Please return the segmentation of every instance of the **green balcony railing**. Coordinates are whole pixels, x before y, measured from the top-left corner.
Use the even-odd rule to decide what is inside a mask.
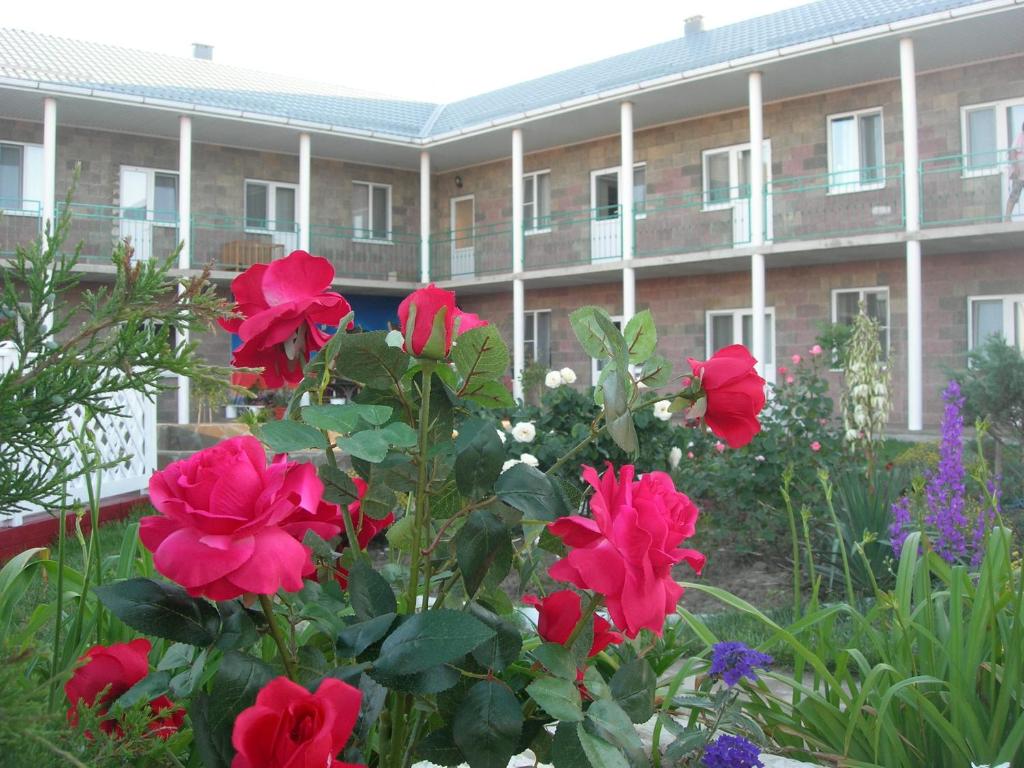
[[[418,281],[420,239],[418,235],[395,231],[387,233],[375,233],[357,229],[314,225],[310,230],[310,251],[314,254],[329,259],[334,266],[338,277],[344,277],[399,281]]]
[[[26,244],[36,239],[41,232],[42,219],[41,214],[42,207],[39,201],[20,199],[10,199],[0,198],[0,258],[13,255],[17,246]]]
[[[512,223],[505,221],[492,224],[478,224],[471,228],[450,230],[432,234],[430,241],[430,275],[432,280],[443,280],[510,272],[512,261]]]
[[[537,270],[617,260],[622,258],[622,222],[618,205],[604,207],[554,212],[527,223],[524,233],[524,270]]]
[[[81,245],[80,262],[105,263],[110,261],[113,247],[120,241],[127,241],[133,249],[133,259],[168,258],[181,242],[176,212],[80,203],[59,203],[58,214],[68,209],[71,214],[71,221],[65,247],[70,249]]]
[[[215,214],[194,214],[191,223],[191,262],[194,267],[199,267],[211,264],[215,270],[242,271],[256,263],[268,263],[275,258],[282,258],[298,248],[299,236],[297,223],[290,221],[267,221],[241,217]]]
[[[902,163],[802,176],[774,179],[766,187],[765,204],[766,240],[777,242],[833,238],[880,232],[896,232],[905,229],[904,190],[904,176]]]
[[[1024,221],[1024,205],[1019,200],[1013,210],[1007,212],[1008,199],[1013,187],[1012,172],[1016,163],[1020,163],[1020,178],[1024,181],[1024,160],[1010,161],[1008,150],[970,155],[952,155],[922,160],[920,164],[921,227],[933,227],[1013,221]]]
[[[743,246],[751,243],[749,187],[711,189],[707,191],[693,191],[649,197],[636,209],[634,253],[636,257],[647,257]]]

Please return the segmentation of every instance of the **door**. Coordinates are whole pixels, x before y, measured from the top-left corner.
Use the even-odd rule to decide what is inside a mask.
[[[274,188],[274,209],[271,238],[273,243],[282,247],[283,254],[287,255],[298,248],[298,236],[296,220],[296,190],[291,187],[278,186]]]
[[[1007,123],[1007,129],[1006,133],[1009,150],[1013,151],[1018,139],[1024,132],[1024,102],[1007,105],[1005,112],[1005,116]],[[1018,181],[1024,181],[1024,157],[1018,157],[1016,161],[1007,163],[1003,174],[1002,195],[1002,209],[1005,213],[1009,196],[1014,183],[1011,174],[1014,167],[1019,168]],[[1010,221],[1024,221],[1024,194],[1021,194],[1009,216]]]
[[[475,237],[475,208],[474,199],[471,195],[451,199],[451,276],[455,277],[473,275],[475,271],[474,241]]]
[[[591,257],[593,262],[616,259],[620,259],[622,252],[621,246],[622,228],[619,201],[619,171],[617,168],[591,172]]]
[[[178,214],[178,179],[175,173],[135,167],[122,167],[120,181],[121,207],[119,217],[119,239],[129,239],[134,250],[133,255],[135,259],[151,259],[154,253],[154,228],[159,228],[171,237],[161,239],[161,249],[177,240],[176,233]]]
[[[750,166],[751,152],[748,146],[731,155],[731,162],[735,167],[731,171],[735,180],[731,187],[735,196],[733,207],[733,243],[750,243],[753,235],[751,228],[751,207]],[[771,157],[770,142],[766,139],[763,144],[763,177],[765,188],[765,200],[764,237],[765,241],[771,241],[773,237],[771,182]]]

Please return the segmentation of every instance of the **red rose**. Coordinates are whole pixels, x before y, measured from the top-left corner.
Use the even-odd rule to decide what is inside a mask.
[[[152,644],[146,639],[137,639],[127,643],[118,643],[107,646],[97,645],[90,648],[79,660],[81,664],[65,685],[64,690],[70,704],[67,714],[68,721],[74,726],[78,721],[78,706],[96,707],[99,715],[106,714],[111,704],[148,674],[148,657]],[[184,718],[184,711],[176,706],[164,695],[149,701],[150,710],[154,718],[149,727],[150,732],[165,740],[180,728]],[[121,725],[113,717],[101,721],[100,728],[103,732],[118,737],[123,735]]]
[[[270,263],[254,265],[233,280],[232,289],[237,302],[236,309],[243,317],[218,321],[225,330],[239,335],[243,343],[234,353],[232,361],[234,366],[263,368],[262,381],[269,389],[295,385],[303,379],[303,363],[326,344],[331,336],[320,329],[319,325],[337,325],[352,309],[340,294],[325,291],[334,279],[334,268],[327,259],[313,256],[304,251],[294,251],[285,258]]]
[[[688,357],[689,363],[706,399],[703,419],[714,434],[722,438],[734,449],[748,444],[761,429],[757,416],[765,405],[765,381],[755,370],[756,361],[743,345],[733,345],[721,349],[704,363]]]
[[[354,764],[341,762],[335,759],[350,737],[359,713],[361,697],[359,690],[337,679],[324,679],[315,693],[311,693],[301,686],[284,677],[278,677],[266,685],[258,694],[254,705],[242,711],[235,720],[231,741],[237,751],[231,768],[360,768]]]
[[[589,506],[593,517],[567,516],[549,524],[549,530],[571,548],[567,556],[549,567],[551,577],[603,595],[614,625],[632,639],[645,627],[660,635],[667,615],[673,613],[683,590],[672,578],[672,566],[684,560],[699,573],[705,562],[705,556],[694,550],[678,548],[679,544],[694,533],[698,510],[685,494],[678,492],[667,473],[651,472],[635,482],[633,465],[622,466],[618,480],[611,463],[600,480],[592,467],[583,467],[583,477],[596,489]]]
[[[487,322],[472,313],[464,313],[456,307],[454,292],[437,288],[432,283],[426,288],[418,289],[405,298],[399,305],[398,314],[405,343],[404,348],[407,353],[419,358],[438,360],[446,358],[451,350],[453,333],[460,334],[477,327],[486,326]]]
[[[536,607],[539,613],[538,634],[544,641],[564,645],[582,615],[581,598],[579,594],[571,590],[559,590],[542,599],[529,595],[523,597],[523,603]],[[621,634],[611,630],[611,626],[607,620],[595,614],[593,618],[593,641],[587,656],[594,657],[609,645],[621,643],[623,639]]]
[[[347,508],[356,533],[359,550],[365,550],[371,541],[381,532],[394,523],[395,519],[393,512],[380,519],[376,519],[364,514],[361,509],[361,502],[357,500],[349,504]],[[342,588],[347,588],[349,570],[337,564],[335,574],[335,578]],[[360,501],[365,494],[368,486],[366,482],[357,477],[353,479]],[[342,532],[343,540],[339,546],[338,552],[342,552],[348,545],[346,532],[342,521]]]
[[[151,504],[162,514],[141,519],[140,540],[154,555],[154,565],[159,572],[186,588],[189,594],[217,600],[232,599],[246,593],[273,594],[282,588],[291,592],[301,590],[303,576],[314,572],[310,551],[300,542],[308,529],[327,539],[339,534],[341,523],[337,506],[322,502],[323,486],[313,465],[290,462],[282,454],[267,467],[265,452],[258,439],[248,436],[231,438],[153,474],[149,486]]]

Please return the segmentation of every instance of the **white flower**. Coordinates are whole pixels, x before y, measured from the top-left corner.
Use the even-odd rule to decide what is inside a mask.
[[[857,430],[853,429],[847,429],[845,435],[845,439],[849,442],[854,442],[858,440],[859,434]]]
[[[515,424],[511,431],[512,435],[516,442],[523,443],[530,443],[536,438],[536,430],[533,422],[520,422]]]
[[[653,408],[653,414],[655,418],[664,421],[668,421],[671,419],[672,415],[670,411],[671,401],[666,399],[655,402]]]
[[[870,389],[869,385],[865,384],[859,384],[854,387],[852,392],[853,396],[858,398],[862,398],[866,397],[870,395]]]
[[[533,455],[529,453],[523,453],[520,457],[521,464],[522,463],[532,467],[537,467],[539,463],[538,459]]]
[[[559,371],[552,370],[547,373],[545,379],[545,386],[551,389],[555,389],[563,385],[563,377]]]
[[[762,462],[766,461],[766,460],[765,456],[759,454],[759,455],[755,456],[755,460],[758,462]]]
[[[668,457],[669,464],[672,470],[677,469],[682,457],[682,452],[679,447],[673,446],[670,451]]]
[[[883,382],[880,381],[875,383],[874,388],[874,394],[878,396],[887,396],[887,385]]]
[[[559,371],[562,380],[564,384],[571,385],[577,381],[577,377],[573,369],[565,367]]]
[[[502,430],[496,429],[496,431],[502,444],[505,444],[507,439],[505,434]]]
[[[872,408],[878,411],[882,411],[886,409],[887,405],[887,400],[885,397],[877,396],[871,398],[871,402]]]
[[[522,462],[517,459],[509,459],[503,463],[501,471],[503,473],[512,467]]]

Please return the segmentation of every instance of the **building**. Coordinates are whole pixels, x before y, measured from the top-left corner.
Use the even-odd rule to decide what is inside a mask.
[[[458,291],[461,305],[497,323],[513,343],[515,372],[531,359],[577,369],[584,385],[590,365],[572,339],[568,311],[595,303],[624,319],[642,307],[653,310],[666,353],[678,362],[739,340],[749,345],[773,379],[780,361],[813,345],[820,322],[849,322],[861,300],[882,325],[896,389],[893,422],[914,431],[940,421],[939,391],[948,370],[962,366],[968,349],[991,332],[1024,342],[1024,207],[1006,212],[1012,166],[1008,150],[1024,123],[1023,0],[823,0],[714,30],[691,18],[678,39],[450,104],[402,101],[223,66],[202,58],[178,58],[10,30],[0,31],[0,249],[38,233],[41,220],[59,208],[77,162],[82,168],[74,203],[73,239],[82,239],[86,281],[106,279],[111,242],[130,235],[138,258],[165,253],[182,240],[181,270],[210,263],[224,291],[240,268],[302,248],[333,260],[339,288],[365,318],[386,317],[398,298],[428,280]],[[213,333],[201,343],[211,358],[227,362],[231,340]],[[189,419],[188,387],[178,397],[178,418]]]

